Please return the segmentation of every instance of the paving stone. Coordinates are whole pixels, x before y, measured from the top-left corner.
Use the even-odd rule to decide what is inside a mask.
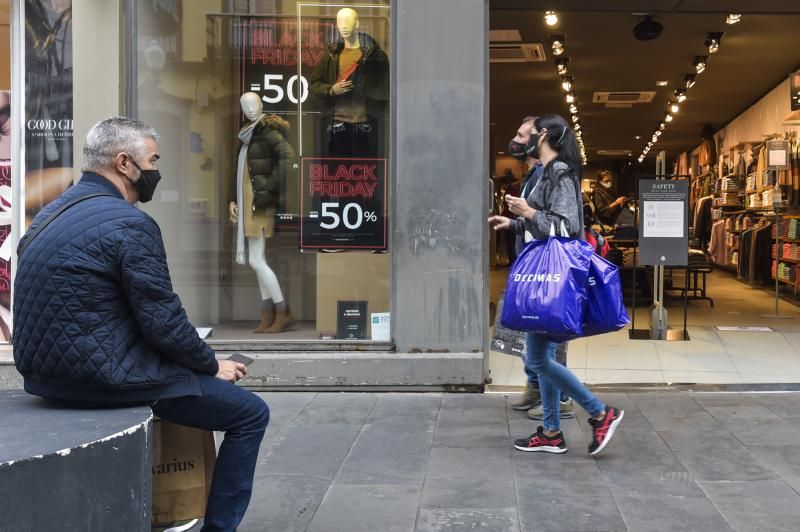
[[[360,428],[356,426],[346,425],[291,425],[284,430],[279,439],[269,451],[262,466],[264,474],[307,475],[331,479],[336,475],[356,438]]]
[[[771,419],[753,418],[730,423],[725,425],[734,435],[738,439],[747,446],[792,446],[800,443],[800,426],[796,421],[779,418],[777,420]]]
[[[727,425],[735,424],[741,422],[748,422],[752,420],[759,420],[780,421],[781,418],[765,406],[758,404],[752,405],[713,406],[704,406],[705,410],[711,414],[714,418]]]
[[[694,392],[687,395],[703,407],[743,406],[759,406],[760,403],[754,398],[748,394],[721,392]]]
[[[433,437],[433,433],[409,433],[405,434],[382,432],[365,432],[360,434],[336,477],[336,483],[355,484],[414,484],[422,485],[428,465]]]
[[[697,494],[677,495],[669,493],[630,491],[620,494],[614,493],[620,511],[629,530],[645,532],[681,531],[692,532],[700,531],[707,532],[730,531],[731,529],[724,518],[697,487]]]
[[[305,531],[330,486],[330,480],[318,477],[290,475],[265,475],[257,473],[254,485],[253,498],[242,523],[238,528],[238,532],[262,532],[266,530],[295,531]]]
[[[767,394],[758,393],[760,394],[753,394],[749,397],[768,408],[773,412],[781,417],[791,419],[800,418],[800,393],[789,393]]]
[[[734,530],[739,532],[758,531],[796,530],[800,521],[800,496],[782,481],[748,481],[744,482],[697,482]]]
[[[398,395],[380,396],[372,410],[366,422],[365,430],[376,430],[392,432],[433,432],[438,418],[441,401],[441,394],[431,394],[415,395]]]
[[[294,421],[297,416],[310,404],[317,394],[315,393],[259,393],[258,395],[266,401],[270,409],[270,421],[263,441],[261,447],[261,456],[264,457],[268,451],[279,439],[281,432]]]
[[[434,447],[459,447],[464,448],[483,447],[506,448],[512,444],[507,423],[499,424],[483,424],[473,425],[469,423],[458,424],[450,423],[445,426],[437,424],[434,441]]]
[[[559,532],[564,530],[593,532],[626,530],[625,524],[618,510],[611,491],[607,488],[598,468],[595,464],[560,464],[554,461],[542,464],[539,475],[526,475],[517,470],[516,478],[517,494],[521,528],[526,531],[548,531]]]
[[[682,465],[662,439],[655,431],[627,431],[621,426],[607,448],[596,460],[604,474],[616,476],[615,480],[630,478],[646,473],[653,474],[686,472],[686,468]]]
[[[436,447],[431,450],[427,474],[428,479],[435,478],[454,479],[469,478],[478,475],[493,476],[501,478],[512,478],[512,472],[510,447],[498,448],[494,447],[486,448],[458,448]]]
[[[520,530],[516,508],[496,508],[484,509],[480,508],[430,509],[421,509],[417,517],[415,532],[473,532],[477,530],[484,532],[519,532]]]
[[[377,394],[365,393],[319,393],[303,412],[295,420],[295,424],[317,425],[321,424],[332,425],[343,425],[348,424],[362,426],[378,399]]]
[[[427,478],[423,490],[421,508],[473,508],[479,506],[483,508],[503,508],[516,503],[516,495],[513,476],[502,477],[486,472],[481,469],[470,477],[454,478]]]
[[[420,485],[356,485],[335,483],[328,492],[308,528],[308,532],[413,532],[415,525],[415,519],[420,497]]]
[[[689,430],[660,432],[660,435],[696,480],[776,480],[773,472],[762,465],[751,451],[747,448],[728,431]]]
[[[707,430],[720,427],[721,423],[714,418],[702,407],[691,398],[684,394],[628,394],[631,400],[647,419],[654,429],[658,431],[669,430],[678,430],[686,428],[697,428]]]
[[[800,445],[772,447],[764,446],[751,446],[750,450],[764,465],[768,467],[780,478],[796,491],[800,492]]]

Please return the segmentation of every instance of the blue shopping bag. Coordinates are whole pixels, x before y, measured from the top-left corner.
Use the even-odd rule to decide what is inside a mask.
[[[582,336],[591,336],[616,331],[630,323],[626,308],[623,299],[620,274],[617,266],[596,254],[592,254],[586,290],[587,294],[586,307]]]
[[[551,236],[548,240],[534,240],[527,245],[513,265],[508,278],[501,320],[502,325],[513,330],[536,332],[564,338],[576,337],[582,334],[587,294],[586,288],[593,248],[585,242],[575,239]]]

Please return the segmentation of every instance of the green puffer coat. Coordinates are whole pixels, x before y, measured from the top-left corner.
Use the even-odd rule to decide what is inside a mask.
[[[286,183],[287,175],[296,160],[296,153],[286,139],[289,132],[289,122],[276,115],[263,115],[254,131],[247,152],[247,163],[254,194],[253,208],[257,209],[274,207],[279,209],[285,199],[281,197]],[[236,171],[229,192],[229,201],[237,202]],[[238,162],[238,149],[234,160]]]

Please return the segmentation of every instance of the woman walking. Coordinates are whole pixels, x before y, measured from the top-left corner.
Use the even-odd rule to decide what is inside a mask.
[[[514,220],[501,216],[492,216],[488,220],[496,231],[508,229],[524,236],[525,241],[549,238],[551,227],[560,228],[562,223],[571,237],[583,239],[583,216],[580,183],[580,158],[574,133],[563,117],[551,114],[537,117],[527,148],[528,155],[541,160],[544,170],[542,177],[526,198],[505,196],[510,212],[518,217]],[[514,446],[521,451],[541,451],[561,454],[568,450],[560,427],[560,392],[565,393],[583,407],[590,416],[593,437],[589,447],[589,454],[597,455],[607,446],[623,417],[624,411],[602,403],[570,370],[556,362],[553,357],[557,345],[544,334],[528,332],[526,336],[527,362],[538,375],[543,409],[543,426],[539,426],[536,432],[527,438],[516,440]]]

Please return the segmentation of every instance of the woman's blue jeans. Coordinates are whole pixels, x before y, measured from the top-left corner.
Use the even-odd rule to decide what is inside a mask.
[[[591,392],[569,369],[555,361],[555,352],[557,345],[545,335],[537,333],[526,333],[526,368],[530,367],[538,376],[544,415],[543,426],[546,431],[560,431],[560,391],[576,401],[591,417],[599,414],[605,409],[605,405],[594,396]]]

